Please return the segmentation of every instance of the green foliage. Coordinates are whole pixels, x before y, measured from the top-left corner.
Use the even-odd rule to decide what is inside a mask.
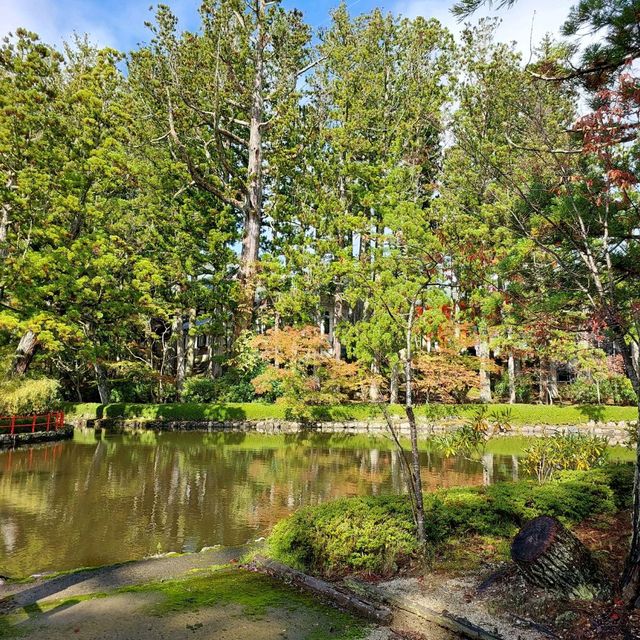
[[[573,383],[566,386],[563,390],[563,400],[577,404],[611,404],[625,406],[632,406],[637,404],[637,399],[631,383],[627,377],[620,375],[614,375],[603,380],[597,385],[592,381],[581,379],[577,380]]]
[[[461,455],[469,459],[477,460],[482,458],[491,439],[511,430],[511,409],[496,410],[490,411],[487,405],[481,405],[462,426],[454,431],[435,438],[435,445],[447,456]]]
[[[209,377],[198,376],[189,378],[183,383],[181,394],[181,400],[186,403],[210,403],[216,401],[218,396],[218,388],[215,380]]]
[[[402,561],[408,559],[417,549],[414,524],[409,501],[401,497],[386,497],[376,498],[367,497],[339,500],[315,507],[305,507],[276,525],[269,538],[269,550],[274,557],[297,567],[327,574],[342,573],[346,571],[356,571],[386,574],[392,573]]]
[[[516,379],[515,383],[516,399],[516,403],[529,404],[533,397],[533,380],[530,375],[520,374]],[[508,399],[509,393],[509,379],[507,373],[503,373],[498,379],[494,386],[494,394],[497,398],[504,399]]]
[[[264,335],[255,337],[253,344],[259,351],[267,364],[263,372],[254,378],[252,383],[257,393],[264,398],[277,397],[279,403],[286,406],[286,415],[293,419],[310,419],[313,415],[313,406],[325,406],[349,400],[359,391],[361,382],[360,370],[357,363],[349,363],[336,359],[327,353],[328,342],[318,329],[312,326],[307,326],[300,329],[290,327],[269,330]]]
[[[542,514],[554,516],[570,526],[596,514],[611,513],[628,503],[630,487],[633,481],[633,465],[616,465],[585,472],[563,472],[546,484],[540,485],[532,481],[499,484],[487,487],[456,488],[441,490],[425,495],[425,526],[429,551],[433,554],[441,544],[451,538],[462,539],[470,535],[489,535],[508,539],[528,520]],[[385,497],[343,499],[314,507],[305,507],[275,526],[269,538],[269,554],[299,568],[330,575],[354,571],[385,575],[409,561],[418,551],[410,504],[406,497]]]
[[[606,462],[608,455],[608,438],[588,434],[570,433],[560,433],[535,439],[530,446],[526,448],[521,463],[526,472],[536,476],[540,483],[546,482],[559,471],[570,470],[585,470],[602,465]]]
[[[0,384],[0,415],[25,415],[35,413],[45,413],[58,408],[60,404],[60,385],[57,380],[43,378],[39,379],[19,379],[6,381]]]

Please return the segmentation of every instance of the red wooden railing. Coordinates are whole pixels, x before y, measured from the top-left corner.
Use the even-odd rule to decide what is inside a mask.
[[[60,411],[41,414],[36,414],[25,416],[0,416],[0,433],[9,433],[11,436],[18,432],[27,432],[36,433],[34,432],[57,430],[64,428],[64,411]]]

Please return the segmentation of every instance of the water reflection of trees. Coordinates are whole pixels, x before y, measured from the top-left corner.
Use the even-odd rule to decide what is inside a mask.
[[[405,489],[397,452],[388,448],[348,446],[349,440],[272,437],[263,441],[243,434],[147,433],[68,443],[0,453],[0,568],[3,573],[25,574],[36,570],[68,568],[136,558],[159,551],[197,549],[206,545],[243,543],[267,532],[276,521],[302,505],[315,504],[342,496],[400,493]],[[431,452],[423,453],[423,481],[426,489],[483,482],[482,466],[457,458],[444,459]],[[495,479],[512,477],[512,457],[496,456],[492,466]]]

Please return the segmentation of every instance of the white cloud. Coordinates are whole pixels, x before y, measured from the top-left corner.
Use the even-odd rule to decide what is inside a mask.
[[[127,51],[138,42],[148,39],[148,31],[143,24],[153,16],[148,7],[160,0],[124,0],[116,6],[112,3],[102,3],[98,0],[0,0],[0,36],[14,30],[18,27],[24,27],[37,33],[44,41],[58,46],[75,32],[82,35],[89,34],[91,41],[100,46],[108,46]],[[199,0],[169,0],[165,3],[171,5],[181,20],[180,24],[185,28],[194,28]]]
[[[14,0],[0,0],[0,23],[3,35],[19,27],[23,27],[35,32],[45,41],[59,46],[62,41],[71,37],[75,31],[80,34],[88,33],[93,42],[101,46],[117,46],[117,38],[112,30],[102,21],[92,19],[89,6],[83,7],[82,3],[70,3],[63,6],[63,3],[52,0],[23,0],[19,3]]]
[[[530,40],[535,46],[547,32],[557,36],[573,2],[560,0],[520,0],[512,8],[495,11],[483,9],[472,16],[468,21],[473,22],[484,16],[499,17],[502,21],[497,33],[498,39],[504,41],[515,41],[525,60],[530,56]],[[395,13],[400,13],[409,17],[422,16],[428,18],[434,16],[458,35],[463,27],[449,11],[454,0],[444,2],[440,0],[399,0],[389,8]]]

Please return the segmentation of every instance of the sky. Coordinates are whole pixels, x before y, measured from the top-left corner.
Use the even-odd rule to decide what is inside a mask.
[[[92,41],[100,46],[110,46],[125,52],[148,40],[148,31],[144,24],[151,18],[150,5],[156,3],[151,0],[0,0],[0,31],[3,35],[21,26],[37,33],[48,43],[58,45],[74,33],[89,34]],[[525,59],[529,57],[531,34],[535,44],[546,33],[556,34],[573,2],[565,0],[519,0],[513,8],[497,12],[486,10],[478,13],[474,20],[483,15],[498,15],[503,21],[499,33],[500,40],[516,42]],[[449,10],[454,0],[348,0],[349,12],[355,15],[379,7],[384,11],[414,17],[418,15],[437,18],[457,33],[462,26],[451,15]],[[330,11],[338,5],[338,0],[283,0],[285,6],[302,10],[308,22],[317,27],[327,26],[330,21]],[[196,29],[198,24],[197,10],[202,0],[162,0],[172,7],[184,29]]]

